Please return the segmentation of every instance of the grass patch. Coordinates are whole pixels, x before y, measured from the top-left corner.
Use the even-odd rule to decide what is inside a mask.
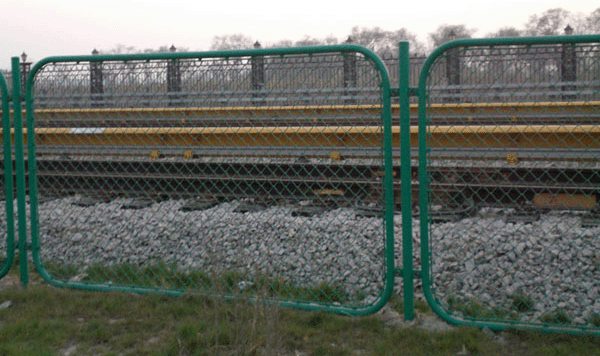
[[[109,292],[91,292],[56,288],[42,283],[32,273],[32,282],[26,291],[16,285],[2,287],[1,301],[11,300],[12,305],[0,312],[0,355],[61,355],[69,351],[71,355],[355,355],[454,355],[463,351],[473,355],[504,355],[508,354],[529,355],[587,355],[600,353],[600,337],[576,337],[528,332],[507,332],[501,334],[505,341],[500,344],[479,330],[471,328],[456,328],[446,333],[433,333],[413,327],[405,328],[387,325],[376,316],[348,317],[322,312],[308,312],[289,309],[266,303],[251,303],[246,297],[231,301],[203,296],[187,294],[177,297]],[[223,279],[223,283],[238,282],[238,278],[232,275]],[[328,287],[320,292],[332,292]],[[401,297],[393,296],[396,301]]]
[[[343,304],[358,305],[367,297],[363,291],[350,291],[341,285],[322,282],[312,286],[297,286],[280,278],[261,275],[251,275],[234,271],[229,271],[219,275],[210,275],[201,271],[178,271],[174,265],[159,262],[153,265],[143,266],[138,266],[130,264],[121,264],[112,266],[98,265],[93,265],[84,269],[73,265],[59,265],[49,264],[44,266],[52,278],[59,281],[95,285],[126,287],[132,287],[189,292],[211,293],[237,296],[259,294],[263,297],[283,299],[304,302],[318,302],[326,304],[338,303]]]
[[[478,301],[473,299],[463,300],[451,296],[446,298],[447,310],[450,314],[458,314],[468,320],[517,320],[518,316],[515,312],[496,307],[492,308],[486,307]]]
[[[403,314],[404,310],[404,304],[402,295],[393,294],[389,302],[390,307],[398,313]],[[415,310],[423,314],[428,314],[432,312],[432,311],[427,301],[423,300],[414,300],[413,305]]]
[[[0,278],[0,302],[11,300],[11,307],[0,311],[0,355],[59,355],[67,353],[74,355],[298,355],[460,355],[583,355],[600,354],[600,337],[559,335],[517,331],[499,333],[502,343],[478,329],[461,327],[445,332],[430,332],[414,327],[404,327],[387,324],[379,316],[349,317],[322,312],[309,312],[283,308],[271,303],[250,302],[250,296],[267,296],[271,293],[282,293],[320,296],[327,299],[337,297],[340,292],[332,286],[317,286],[313,288],[295,289],[282,281],[271,278],[255,279],[253,284],[234,301],[193,294],[184,294],[178,297],[110,292],[90,292],[52,287],[41,282],[39,276],[32,273],[30,286],[25,291],[17,284],[3,284]],[[231,274],[209,279],[213,288],[238,288],[239,282],[247,281],[244,275]],[[480,314],[486,312],[476,303],[462,305],[455,300],[454,307],[467,313]],[[402,297],[393,295],[390,306],[402,313]],[[415,307],[433,317],[426,303],[415,301]],[[110,273],[124,275],[132,270],[119,269]],[[14,268],[9,277],[13,279],[19,275]],[[65,268],[65,275],[79,271]],[[203,281],[204,275],[191,277]]]

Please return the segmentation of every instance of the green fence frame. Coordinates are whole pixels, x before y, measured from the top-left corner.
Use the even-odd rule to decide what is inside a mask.
[[[4,76],[0,72],[0,96],[2,115],[3,139],[3,174],[5,209],[5,214],[4,218],[6,222],[6,257],[0,270],[0,278],[6,275],[11,269],[14,259],[14,228],[13,181],[12,158],[11,129],[10,115],[9,94],[8,88]]]
[[[432,258],[430,247],[430,227],[431,219],[429,215],[429,207],[428,154],[429,150],[428,141],[428,104],[427,81],[430,70],[435,61],[453,49],[472,47],[480,47],[520,45],[525,46],[533,45],[595,43],[600,42],[600,35],[583,35],[579,36],[559,36],[537,37],[482,39],[467,39],[455,40],[444,44],[436,49],[427,59],[421,71],[418,90],[419,118],[419,194],[421,249],[421,269],[420,273],[423,283],[423,292],[430,306],[443,320],[456,325],[479,327],[487,327],[494,330],[499,330],[512,328],[548,332],[557,332],[577,334],[589,334],[600,335],[600,329],[588,326],[562,325],[558,322],[554,323],[533,323],[510,320],[474,320],[467,320],[455,317],[440,305],[432,295],[430,266]],[[410,236],[404,235],[404,240],[410,240]]]
[[[328,303],[308,302],[293,300],[274,300],[278,305],[310,310],[322,310],[351,315],[364,315],[374,313],[387,303],[392,294],[396,271],[394,267],[394,212],[392,156],[392,143],[390,98],[391,92],[388,74],[385,65],[373,52],[363,47],[354,45],[337,45],[331,46],[244,50],[188,53],[165,53],[153,54],[49,57],[38,62],[33,66],[27,79],[25,97],[27,116],[27,138],[30,204],[31,247],[34,265],[43,279],[56,286],[99,291],[117,291],[141,293],[162,293],[168,295],[180,295],[183,290],[172,290],[145,288],[133,286],[115,286],[104,283],[97,284],[72,281],[57,280],[43,266],[40,255],[38,199],[35,122],[34,110],[35,100],[33,91],[36,75],[44,66],[51,63],[72,62],[77,63],[111,61],[138,61],[224,58],[298,55],[310,55],[331,53],[361,55],[371,63],[376,71],[380,74],[381,116],[383,132],[383,139],[381,151],[384,166],[383,183],[385,204],[383,217],[384,233],[384,253],[381,257],[384,261],[384,286],[376,300],[368,305],[358,307],[350,307]],[[226,295],[225,298],[235,298],[235,295]]]

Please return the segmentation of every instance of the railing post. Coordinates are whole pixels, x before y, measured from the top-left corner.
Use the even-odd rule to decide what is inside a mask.
[[[91,107],[103,107],[103,102],[102,104],[104,90],[103,89],[103,81],[102,62],[98,61],[91,61],[90,64],[90,90],[92,102]],[[95,48],[92,52],[92,55],[98,55],[99,53]]]
[[[169,106],[178,106],[178,102],[180,99],[180,94],[176,94],[182,91],[181,75],[180,64],[177,59],[172,59],[167,62],[167,90],[169,94]],[[173,44],[169,49],[171,53],[172,52],[176,52],[176,48]]]
[[[251,59],[251,83],[253,94],[253,105],[259,106],[264,104],[264,95],[263,91],[265,87],[265,65],[263,56],[253,56]],[[254,49],[260,49],[261,45],[257,40],[254,44]]]
[[[353,88],[355,88],[357,84],[357,80],[356,59],[355,53],[343,53],[343,76],[344,94],[346,98],[345,101],[346,104],[353,104],[357,101],[353,97]],[[352,43],[352,38],[348,36],[346,43]]]
[[[448,84],[451,87],[448,91],[449,96],[446,101],[449,102],[459,102],[459,98],[456,96],[460,93],[458,88],[452,88],[454,86],[460,86],[460,67],[459,48],[453,48],[448,51],[446,58],[446,73]],[[449,39],[453,40],[457,37],[452,29],[449,34]]]
[[[399,91],[400,125],[401,167],[401,187],[402,237],[403,255],[402,262],[404,310],[404,317],[406,321],[414,319],[414,297],[413,293],[414,285],[413,281],[414,275],[412,254],[413,256],[412,235],[412,191],[411,156],[410,133],[410,107],[409,98],[410,94],[409,81],[409,42],[399,42]]]
[[[562,45],[561,60],[560,71],[561,79],[560,77],[561,82],[576,82],[576,58],[575,43],[564,43]],[[574,92],[576,90],[576,86],[571,84],[567,85],[563,84],[561,87],[562,95],[562,100],[575,99],[576,96]],[[569,25],[564,29],[565,35],[572,35],[573,29]]]
[[[17,198],[18,216],[18,232],[19,264],[21,284],[25,288],[28,282],[28,262],[26,212],[26,206],[25,197],[26,193],[25,184],[25,170],[24,159],[22,109],[21,103],[24,96],[20,86],[26,87],[26,79],[21,85],[21,79],[19,57],[12,57],[12,77],[14,124],[15,155],[16,173]]]

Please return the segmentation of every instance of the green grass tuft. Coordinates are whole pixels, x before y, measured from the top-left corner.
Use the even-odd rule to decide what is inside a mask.
[[[593,314],[590,318],[589,322],[596,327],[600,327],[600,314]]]
[[[515,309],[520,312],[527,312],[533,310],[534,304],[535,304],[533,300],[529,297],[523,294],[515,294],[512,298],[512,304]]]
[[[540,319],[542,322],[552,324],[567,324],[571,323],[572,318],[564,311],[563,310],[559,310],[554,313],[550,314],[544,314]]]

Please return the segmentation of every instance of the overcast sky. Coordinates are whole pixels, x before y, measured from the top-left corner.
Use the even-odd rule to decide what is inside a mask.
[[[581,12],[587,15],[600,6],[598,0],[478,0],[394,1],[377,2],[365,1],[328,1],[324,0],[280,1],[248,0],[242,1],[184,0],[0,0],[0,69],[10,68],[10,58],[26,52],[32,62],[48,56],[89,54],[95,48],[108,51],[120,44],[141,49],[175,45],[195,51],[209,50],[213,36],[241,33],[266,44],[285,39],[296,41],[308,35],[319,39],[331,35],[344,41],[353,27],[380,27],[385,30],[396,30],[404,27],[418,36],[420,41],[427,44],[428,35],[443,24],[464,24],[479,31],[474,35],[479,38],[504,26],[522,28],[531,15],[539,14],[551,8],[560,7],[573,13]]]

